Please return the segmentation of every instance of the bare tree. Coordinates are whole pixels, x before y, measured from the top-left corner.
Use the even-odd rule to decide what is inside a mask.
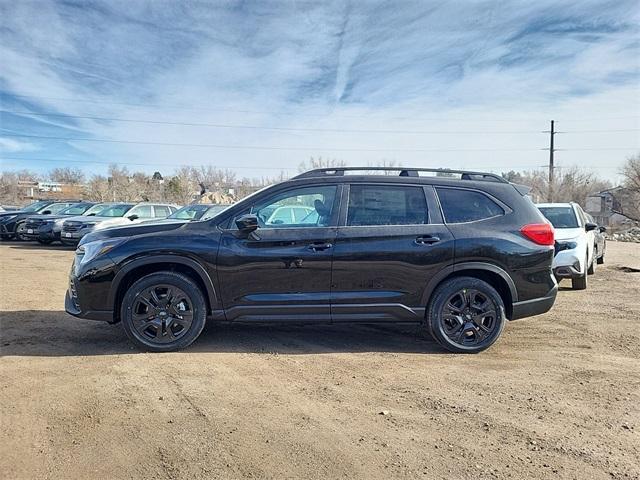
[[[346,164],[343,160],[332,158],[324,159],[320,157],[315,158],[311,156],[308,163],[304,161],[300,163],[298,169],[301,173],[309,170],[321,168],[342,167],[346,166]]]
[[[640,194],[640,153],[638,153],[633,156],[628,157],[625,163],[622,168],[621,173],[624,178],[624,182],[626,187],[635,192]]]
[[[85,175],[81,170],[77,168],[65,167],[59,167],[51,170],[48,175],[50,179],[56,182],[73,185],[78,185],[84,183],[85,179]]]

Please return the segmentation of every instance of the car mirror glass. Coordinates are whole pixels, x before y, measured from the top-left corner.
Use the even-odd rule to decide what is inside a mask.
[[[139,216],[135,214],[133,214],[127,217],[127,218],[132,221],[133,221],[139,218]]]

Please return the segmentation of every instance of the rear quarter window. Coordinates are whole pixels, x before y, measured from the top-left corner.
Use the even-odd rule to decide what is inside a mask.
[[[489,197],[481,192],[469,190],[449,188],[436,187],[437,194],[440,202],[446,223],[463,223],[481,220],[506,214],[504,209]]]

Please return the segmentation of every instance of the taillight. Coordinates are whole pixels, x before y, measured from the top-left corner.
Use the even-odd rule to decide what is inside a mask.
[[[554,234],[554,230],[552,225],[548,223],[537,223],[535,224],[529,224],[522,227],[520,231],[526,237],[535,243],[541,245],[553,246],[555,241]]]

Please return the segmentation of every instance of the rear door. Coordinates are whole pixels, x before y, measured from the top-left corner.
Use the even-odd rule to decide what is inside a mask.
[[[412,185],[371,183],[352,183],[343,194],[341,224],[338,229],[333,255],[332,292],[331,299],[333,321],[420,321],[424,315],[423,292],[430,279],[444,267],[453,264],[454,239],[442,220],[432,187]]]

